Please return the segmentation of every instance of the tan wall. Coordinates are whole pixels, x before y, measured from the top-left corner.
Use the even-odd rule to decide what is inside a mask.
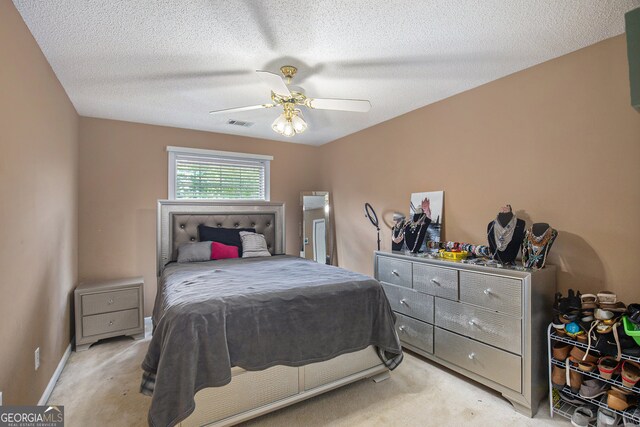
[[[179,146],[273,155],[275,159],[271,163],[271,200],[286,202],[286,237],[287,253],[298,255],[300,248],[298,227],[301,222],[300,191],[317,190],[320,163],[317,156],[319,150],[314,147],[227,135],[165,127],[83,117],[80,122],[79,263],[79,280],[111,278],[143,275],[145,279],[145,313],[150,316],[156,291],[155,263],[156,245],[156,200],[167,198],[168,164],[166,146]]]
[[[372,252],[375,248],[375,230],[363,216],[363,204],[368,201],[389,224],[393,210],[407,213],[410,192],[445,190],[444,234],[448,240],[486,243],[486,227],[501,206],[509,202],[527,222],[548,222],[560,232],[549,261],[559,266],[559,287],[564,290],[571,287],[591,292],[606,288],[616,291],[626,300],[640,300],[640,266],[637,248],[640,241],[640,115],[630,106],[625,37],[618,36],[415,111],[323,146],[324,184],[332,193],[337,233],[337,250],[341,267],[372,274]],[[390,249],[390,229],[383,226],[383,249]]]
[[[10,1],[0,1],[0,51],[3,59],[0,68],[0,210],[0,322],[0,385],[4,405],[36,405],[70,341],[70,310],[77,269],[77,133],[78,117],[75,110],[21,17]],[[34,368],[34,350],[40,346],[41,366],[37,372]]]

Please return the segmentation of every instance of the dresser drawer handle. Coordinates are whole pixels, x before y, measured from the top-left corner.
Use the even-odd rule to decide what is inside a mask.
[[[485,295],[489,296],[489,295],[493,294],[492,290],[489,288],[488,288],[483,291]]]
[[[475,352],[474,354],[473,352],[469,354],[468,357],[470,360],[474,360],[476,355],[475,356]]]
[[[468,321],[468,325],[471,326],[477,326],[477,324],[475,320],[472,319]]]
[[[407,305],[406,300],[407,299],[402,299],[399,301],[401,305]]]
[[[113,326],[114,322],[115,321],[111,320],[109,322],[109,326]]]
[[[431,281],[429,282],[436,284],[434,285],[440,286],[440,282],[437,279],[433,278],[429,280]]]
[[[400,325],[398,328],[398,329],[400,332],[404,332],[406,328],[405,325]]]
[[[114,302],[113,298],[111,298],[107,301],[108,305],[112,305]]]
[[[398,271],[394,269],[393,271],[392,269],[392,274],[399,277],[399,275]]]

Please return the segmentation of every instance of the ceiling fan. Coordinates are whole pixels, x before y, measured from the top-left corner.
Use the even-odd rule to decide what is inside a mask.
[[[290,137],[303,132],[309,127],[298,107],[302,106],[310,109],[348,111],[353,112],[368,112],[372,106],[368,100],[343,99],[311,98],[306,96],[301,88],[292,86],[289,89],[288,85],[297,72],[297,67],[286,65],[279,69],[286,79],[286,84],[282,77],[274,73],[260,70],[256,71],[271,90],[271,103],[212,111],[209,114],[227,114],[231,112],[239,112],[264,108],[283,107],[283,112],[272,124],[272,129],[283,136]]]

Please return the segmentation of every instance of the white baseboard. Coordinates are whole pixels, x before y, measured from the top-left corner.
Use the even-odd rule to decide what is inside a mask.
[[[47,402],[54,388],[56,383],[66,364],[71,353],[72,343],[70,343],[64,353],[46,388],[43,393],[39,401],[38,400],[38,405],[45,405]]]

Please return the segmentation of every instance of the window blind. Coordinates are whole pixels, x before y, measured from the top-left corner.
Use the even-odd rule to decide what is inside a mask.
[[[182,199],[249,199],[266,200],[266,183],[267,161],[254,159],[228,158],[213,156],[176,154],[175,161],[175,199]]]

